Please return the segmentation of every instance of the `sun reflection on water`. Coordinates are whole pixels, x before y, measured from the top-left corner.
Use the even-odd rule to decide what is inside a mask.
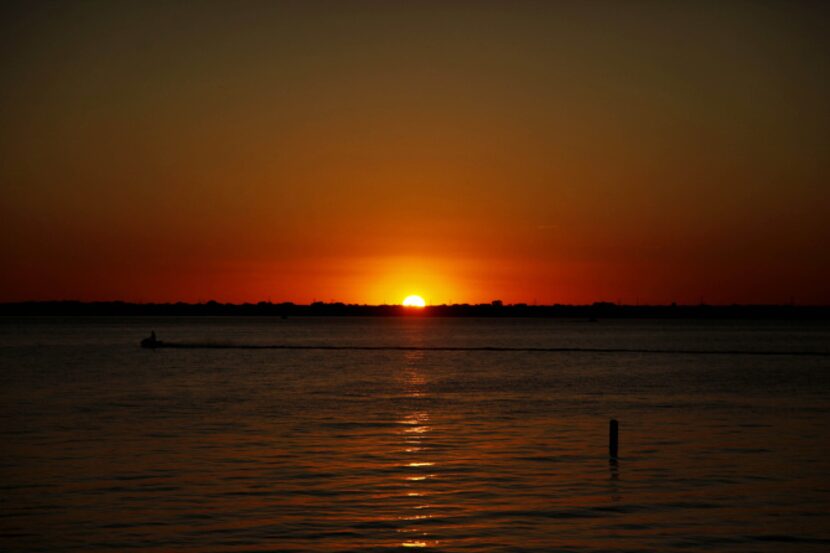
[[[419,409],[405,413],[399,422],[403,426],[398,430],[403,443],[403,452],[410,457],[399,465],[411,473],[402,476],[406,487],[410,488],[405,493],[405,497],[422,499],[428,496],[428,490],[424,488],[425,482],[435,477],[434,473],[419,472],[426,468],[434,470],[436,462],[428,457],[429,453],[428,442],[432,427],[430,423],[430,414],[425,410]],[[400,534],[417,534],[419,538],[411,537],[400,542],[401,547],[424,548],[437,544],[437,540],[430,540],[430,534],[422,529],[417,523],[433,518],[432,505],[421,501],[408,507],[399,515],[398,519],[407,522],[407,526],[397,529]],[[417,405],[421,405],[423,400],[427,398],[427,381],[423,369],[424,351],[410,351],[405,353],[405,366],[401,372],[402,383],[407,400],[417,400]]]
[[[408,481],[423,481],[433,477],[435,476],[430,474],[431,475],[410,476],[404,478]]]

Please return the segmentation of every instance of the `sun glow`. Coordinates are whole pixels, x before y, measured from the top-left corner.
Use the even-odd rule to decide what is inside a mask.
[[[402,305],[406,307],[413,307],[422,308],[426,306],[425,300],[421,297],[417,295],[410,295],[403,300]]]

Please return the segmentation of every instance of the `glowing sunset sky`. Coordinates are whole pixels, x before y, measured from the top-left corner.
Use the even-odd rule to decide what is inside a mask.
[[[0,256],[0,300],[57,299],[152,301],[293,301],[398,302],[411,293],[432,303],[490,301],[555,303],[622,302],[830,302],[830,18],[822,3],[766,2],[336,2],[82,2],[4,4],[0,18],[3,69],[0,108]]]

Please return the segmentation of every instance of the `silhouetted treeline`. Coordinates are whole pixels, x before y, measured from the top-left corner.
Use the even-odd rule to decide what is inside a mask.
[[[0,303],[0,315],[5,316],[275,316],[282,317],[305,316],[424,316],[447,317],[551,317],[596,319],[627,318],[778,319],[830,319],[830,306],[760,305],[619,305],[607,302],[600,302],[589,305],[539,305],[517,304],[505,305],[497,300],[486,304],[469,304],[435,305],[421,309],[406,308],[399,305],[365,305],[316,302],[309,305],[264,302],[236,304],[225,304],[213,301],[195,304],[183,303],[145,303],[55,301]]]

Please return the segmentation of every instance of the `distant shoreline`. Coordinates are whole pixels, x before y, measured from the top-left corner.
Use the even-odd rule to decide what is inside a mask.
[[[278,303],[262,302],[257,303],[227,304],[211,301],[203,303],[135,303],[119,302],[33,301],[28,302],[0,303],[0,316],[253,316],[294,317],[337,316],[348,317],[407,317],[564,318],[568,319],[581,318],[590,321],[605,319],[709,319],[830,320],[830,306],[758,305],[622,305],[606,302],[600,302],[588,305],[541,305],[488,303],[484,304],[431,305],[424,308],[408,308],[398,305],[365,305],[317,302],[310,304]]]

